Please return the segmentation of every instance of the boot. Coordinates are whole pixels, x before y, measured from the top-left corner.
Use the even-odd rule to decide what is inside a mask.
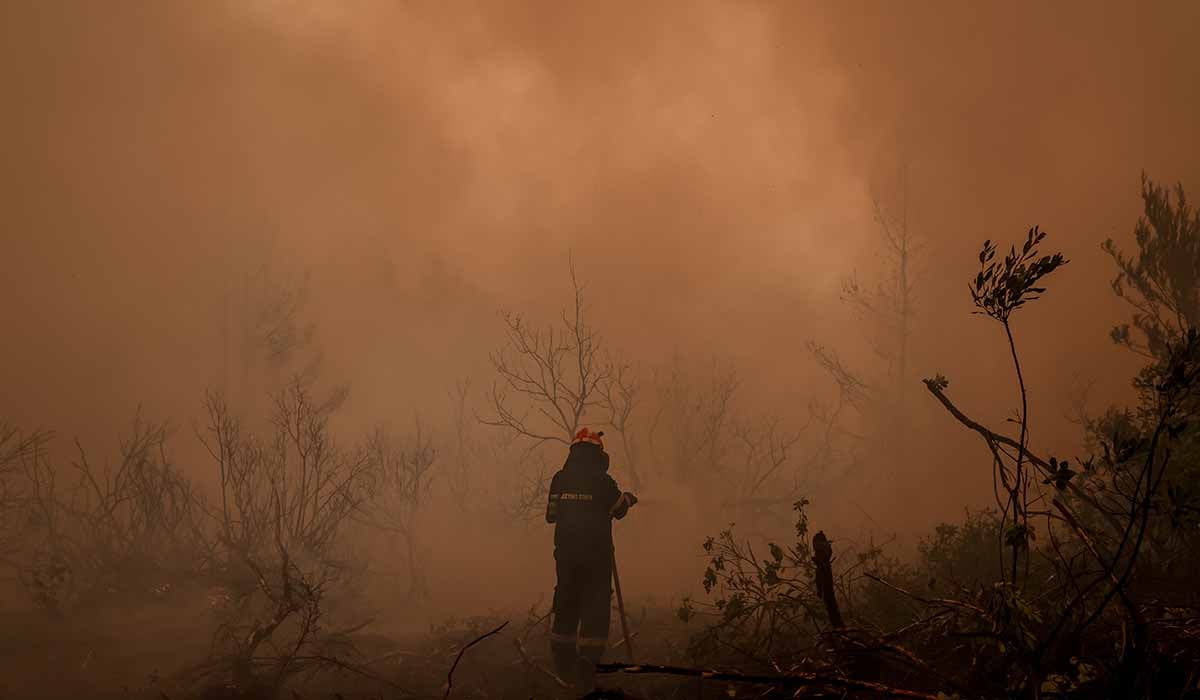
[[[583,656],[579,656],[577,663],[577,668],[575,685],[575,689],[579,695],[585,695],[595,689],[595,666],[593,662]]]
[[[565,682],[573,686],[576,682],[579,657],[576,645],[574,641],[570,643],[560,642],[551,642],[551,651],[555,675]]]
[[[598,645],[580,646],[580,652],[577,667],[577,685],[585,695],[595,689],[595,665],[601,661],[605,648]]]

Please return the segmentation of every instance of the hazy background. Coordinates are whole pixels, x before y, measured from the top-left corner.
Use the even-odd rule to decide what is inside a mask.
[[[985,237],[1007,244],[1039,224],[1072,262],[1053,277],[1049,294],[1014,320],[1030,384],[1035,446],[1068,455],[1079,449],[1080,433],[1064,416],[1087,381],[1093,409],[1122,400],[1136,361],[1106,339],[1110,326],[1127,315],[1108,287],[1114,269],[1098,245],[1109,236],[1128,249],[1140,210],[1139,175],[1200,189],[1200,3],[759,2],[626,3],[243,2],[8,2],[0,10],[2,240],[0,244],[0,417],[104,446],[137,408],[175,423],[186,456],[203,389],[224,381],[224,294],[229,279],[267,262],[288,274],[310,273],[308,315],[329,376],[351,385],[350,425],[408,421],[414,410],[445,416],[448,391],[462,376],[489,385],[488,351],[501,342],[497,310],[512,307],[549,321],[569,299],[568,253],[573,254],[599,327],[612,347],[649,366],[671,353],[731,359],[762,406],[800,406],[833,390],[804,347],[812,339],[836,348],[850,363],[869,361],[861,330],[838,295],[843,277],[878,275],[878,230],[872,218],[871,190],[893,194],[900,165],[909,165],[909,222],[922,244],[912,365],[915,378],[943,372],[959,405],[995,425],[1016,406],[1010,362],[997,325],[974,316],[966,287]],[[868,465],[889,479],[885,494],[827,497],[821,508],[872,515],[880,531],[915,532],[992,500],[984,449],[913,387],[926,437],[911,465]]]

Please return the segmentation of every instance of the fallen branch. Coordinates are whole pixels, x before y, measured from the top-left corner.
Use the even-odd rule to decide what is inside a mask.
[[[464,646],[458,653],[453,664],[448,673],[446,690],[443,699],[449,698],[453,687],[453,674],[462,657],[466,650],[487,638],[496,634],[510,623],[506,621],[494,629],[476,638]]]
[[[623,690],[624,689],[596,689],[591,691],[582,697],[581,700],[641,700],[636,696],[632,695]]]
[[[791,687],[814,685],[866,691],[886,697],[909,698],[920,700],[937,700],[937,696],[927,693],[892,687],[877,683],[833,676],[824,676],[813,673],[799,672],[777,675],[745,674],[734,672],[726,672],[673,666],[619,663],[603,663],[596,665],[596,672],[603,673],[657,674],[696,677],[709,680],[758,684],[767,684]]]
[[[1022,447],[1016,440],[995,432],[968,417],[949,400],[936,380],[926,379],[923,381],[930,393],[934,395],[949,413],[964,426],[976,432],[990,445],[998,443],[1022,452],[1027,459],[1041,470],[1044,475],[1054,475],[1058,472],[1043,459],[1031,452],[1028,446]],[[1115,528],[1119,531],[1123,529],[1120,523],[1093,497],[1073,482],[1068,481],[1065,486],[1073,495],[1091,506]]]
[[[900,638],[912,631],[920,628],[932,622],[938,618],[952,613],[952,609],[947,608],[943,608],[924,618],[917,620],[894,631],[886,634],[881,637],[881,641],[888,642]]]
[[[927,598],[914,594],[881,578],[866,572],[864,576],[900,594],[929,606],[937,606],[962,609],[975,613],[985,618],[989,619],[986,611],[977,606],[957,600],[941,598]]]
[[[311,661],[329,667],[336,668],[385,685],[404,694],[413,695],[411,691],[390,680],[379,675],[362,666],[341,660],[335,657],[316,655],[292,657],[294,661]]]
[[[835,630],[834,634],[841,633],[849,643],[857,646],[844,648],[842,653],[853,654],[890,654],[913,668],[928,674],[961,695],[970,695],[968,690],[905,648],[882,639],[877,640],[874,646],[870,646],[842,630]]]

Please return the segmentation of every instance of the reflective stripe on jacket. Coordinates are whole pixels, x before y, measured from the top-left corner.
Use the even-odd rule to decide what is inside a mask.
[[[629,509],[615,480],[607,474],[610,458],[599,446],[591,443],[577,443],[572,446],[564,467],[552,478],[547,504],[546,521],[555,525],[555,547],[567,553],[611,550],[612,545],[611,520],[623,518]]]

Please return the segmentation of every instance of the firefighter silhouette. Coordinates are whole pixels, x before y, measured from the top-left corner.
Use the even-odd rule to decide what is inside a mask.
[[[545,521],[555,525],[554,548],[557,581],[555,591],[551,649],[557,676],[585,690],[592,689],[595,664],[600,661],[607,646],[610,622],[613,547],[612,519],[622,519],[638,499],[631,493],[621,491],[613,478],[608,474],[609,456],[604,449],[602,433],[583,428],[576,434],[563,468],[554,475],[550,486]]]

